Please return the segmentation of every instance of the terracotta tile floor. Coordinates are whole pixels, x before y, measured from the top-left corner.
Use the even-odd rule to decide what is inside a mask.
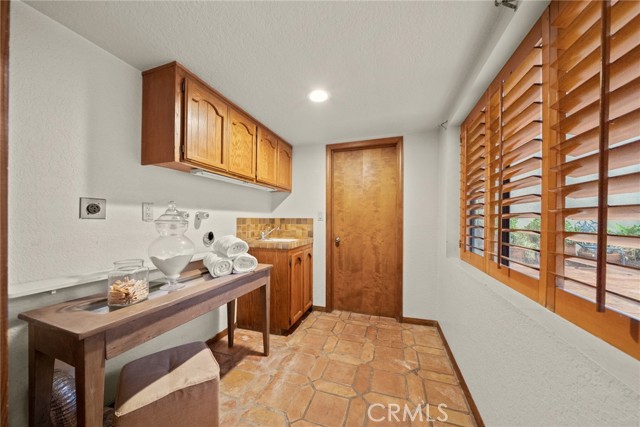
[[[331,313],[312,312],[289,337],[271,335],[271,353],[269,357],[262,356],[262,338],[260,333],[240,329],[235,331],[235,347],[228,349],[226,337],[211,346],[221,368],[221,426],[323,426],[327,427],[402,426],[475,426],[469,407],[436,328],[432,327],[399,323],[392,319],[335,311]],[[446,404],[447,422],[442,422],[443,414],[437,410],[439,404]],[[427,402],[429,406],[430,422],[426,416]]]

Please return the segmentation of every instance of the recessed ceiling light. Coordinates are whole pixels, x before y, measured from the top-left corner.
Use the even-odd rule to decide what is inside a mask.
[[[326,91],[319,89],[317,90],[313,90],[313,91],[309,93],[308,98],[312,101],[318,103],[326,101],[328,99],[329,95]]]

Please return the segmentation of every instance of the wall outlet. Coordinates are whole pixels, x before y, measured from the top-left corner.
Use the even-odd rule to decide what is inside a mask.
[[[154,220],[153,215],[153,208],[154,204],[150,202],[143,202],[142,205],[142,220],[145,222],[151,222]]]
[[[80,219],[106,219],[106,199],[88,198],[81,197],[79,207],[79,215]]]
[[[324,212],[322,211],[318,211],[317,216],[317,221],[324,221]]]

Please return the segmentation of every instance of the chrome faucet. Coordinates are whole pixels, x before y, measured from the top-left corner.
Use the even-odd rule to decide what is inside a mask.
[[[273,228],[267,232],[264,231],[264,230],[260,232],[260,239],[258,240],[266,240],[269,235],[276,231],[280,229],[280,226]]]

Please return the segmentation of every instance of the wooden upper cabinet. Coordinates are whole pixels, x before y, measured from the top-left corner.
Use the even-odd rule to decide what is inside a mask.
[[[228,169],[230,173],[254,180],[256,168],[256,158],[257,126],[256,122],[232,108],[230,108],[229,162]]]
[[[172,62],[143,72],[143,87],[141,165],[156,165],[186,172],[201,169],[212,173],[285,191],[291,191],[291,146],[280,140],[276,135],[229,100],[224,97],[201,79],[176,62]]]
[[[225,102],[204,86],[188,78],[185,81],[185,104],[186,108],[185,117],[185,141],[184,160],[194,164],[223,170],[227,170],[228,149],[229,145],[226,135],[229,108]]]
[[[278,187],[287,191],[292,191],[292,147],[284,141],[280,140],[278,142],[278,151],[277,174],[277,187]]]
[[[276,186],[277,184],[278,146],[278,141],[274,134],[265,129],[260,127],[258,131],[257,160],[257,181],[266,184]]]

